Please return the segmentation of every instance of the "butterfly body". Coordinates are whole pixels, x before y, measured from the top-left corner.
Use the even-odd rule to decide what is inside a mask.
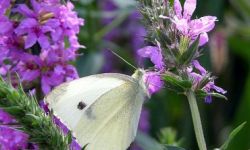
[[[49,107],[54,113],[72,132],[81,146],[88,144],[86,150],[126,150],[134,139],[136,135],[141,109],[145,98],[149,95],[142,79],[143,77],[143,70],[138,70],[132,77],[127,75],[111,73],[105,74],[94,75],[86,77],[63,84],[54,90],[47,96],[46,101],[49,105]]]

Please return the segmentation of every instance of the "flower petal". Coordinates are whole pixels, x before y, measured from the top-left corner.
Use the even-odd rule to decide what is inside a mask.
[[[144,81],[147,85],[148,90],[150,94],[152,94],[159,91],[163,87],[164,83],[161,79],[160,75],[158,73],[154,72],[147,72],[144,76]]]
[[[41,5],[35,0],[31,0],[32,8],[33,8],[35,12],[40,12],[41,8]]]
[[[200,72],[202,76],[207,74],[207,72],[204,68],[204,66],[203,68],[197,60],[194,60],[192,63],[195,68]]]
[[[28,70],[24,72],[22,72],[22,80],[27,81],[32,81],[36,79],[38,76],[39,78],[40,72],[39,70]]]
[[[43,34],[41,34],[38,38],[38,42],[42,48],[43,49],[47,49],[50,45],[49,40],[47,36]]]
[[[38,26],[38,24],[39,24],[37,20],[33,18],[25,18],[27,19],[23,19],[20,24],[21,27],[24,28],[32,28]]]
[[[215,26],[215,22],[217,19],[216,17],[212,16],[204,16],[206,17],[202,17],[198,19],[195,19],[190,22],[191,34],[194,35],[198,35],[202,33],[203,32],[208,32],[212,30]]]
[[[0,33],[0,34],[4,34],[9,32],[12,28],[12,23],[6,19],[7,20],[0,21],[0,30],[1,28]]]
[[[174,9],[176,16],[179,16],[177,17],[182,18],[182,10],[183,12],[181,4],[179,0],[174,0]]]
[[[162,70],[164,65],[163,61],[163,57],[161,53],[160,47],[146,46],[148,47],[145,47],[141,49],[140,48],[137,52],[139,56],[147,58],[150,58],[151,62],[152,61],[156,68],[161,70],[161,68]]]
[[[194,12],[196,8],[196,5],[197,1],[195,0],[186,0],[184,5],[184,9],[183,16],[185,19],[190,19]]]
[[[31,32],[29,33],[28,34],[28,35],[25,41],[25,49],[27,49],[31,47],[36,43],[37,39],[37,37],[35,33]]]
[[[153,53],[151,52],[154,52],[158,50],[158,47],[152,46],[147,46],[143,48],[142,48],[137,51],[137,54],[142,57],[151,57],[149,56]]]
[[[35,17],[36,16],[34,12],[30,9],[29,9],[27,5],[23,4],[19,4],[17,8],[12,10],[15,12],[17,12],[27,17]]]
[[[213,85],[212,88],[216,91],[220,93],[225,94],[227,93],[227,91],[223,89],[222,88],[215,85]]]
[[[48,94],[51,90],[51,86],[49,85],[49,81],[46,76],[43,76],[41,81],[42,85],[42,91],[46,94]]]
[[[204,32],[205,33],[200,34],[200,37],[199,46],[202,46],[206,44],[209,40],[208,34]]]

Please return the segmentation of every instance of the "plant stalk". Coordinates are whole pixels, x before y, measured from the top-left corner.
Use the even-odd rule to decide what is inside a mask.
[[[197,142],[198,144],[199,149],[202,150],[207,150],[206,144],[203,132],[202,125],[200,117],[200,115],[196,99],[194,92],[191,90],[190,89],[187,93],[187,96],[191,112],[194,128],[195,133]]]

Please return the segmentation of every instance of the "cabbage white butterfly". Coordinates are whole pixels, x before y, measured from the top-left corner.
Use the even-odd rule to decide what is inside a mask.
[[[53,110],[55,116],[57,116],[71,131],[81,146],[88,144],[86,150],[126,150],[133,141],[136,135],[141,109],[145,98],[149,98],[150,95],[144,82],[143,81],[144,70],[138,69],[132,76],[122,75],[124,74],[111,73],[101,74],[84,77],[61,85],[53,90],[45,99],[48,104],[50,110]]]

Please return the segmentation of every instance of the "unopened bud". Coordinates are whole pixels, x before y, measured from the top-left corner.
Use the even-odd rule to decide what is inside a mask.
[[[40,16],[39,22],[42,24],[44,24],[50,19],[54,17],[54,14],[50,12],[51,13],[46,13]]]

